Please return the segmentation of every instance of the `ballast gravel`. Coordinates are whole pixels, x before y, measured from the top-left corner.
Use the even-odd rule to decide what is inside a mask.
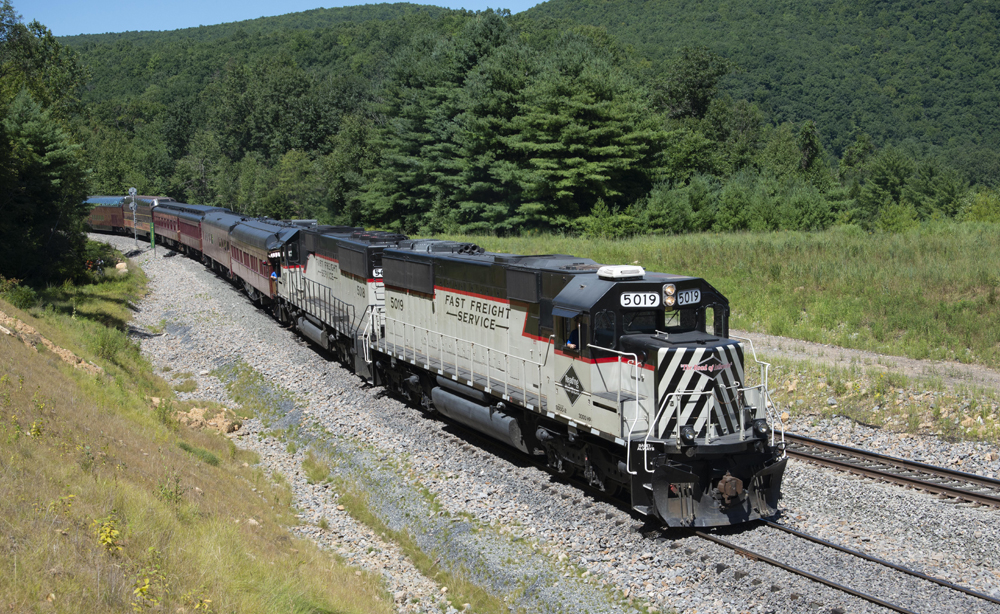
[[[217,401],[239,410],[227,392],[231,367],[242,362],[255,370],[283,402],[268,423],[250,419],[232,438],[238,446],[257,451],[265,469],[283,474],[291,485],[300,522],[294,531],[341,555],[351,564],[380,573],[400,612],[462,611],[466,605],[450,599],[451,592],[419,571],[396,542],[353,519],[339,501],[345,490],[364,494],[369,510],[392,532],[409,535],[438,568],[466,577],[522,612],[631,612],[639,610],[694,613],[885,612],[889,610],[735,553],[686,531],[670,531],[533,466],[523,456],[483,442],[386,395],[324,357],[247,300],[246,295],[196,262],[159,246],[154,254],[125,237],[90,235],[129,254],[150,278],[150,294],[136,307],[135,336],[154,366],[190,375],[198,389],[178,397]],[[837,543],[1000,598],[999,512],[941,499],[790,460],[785,479],[779,522]],[[892,573],[758,524],[712,533],[917,612],[1000,613],[1000,606]],[[806,435],[888,452],[915,448],[879,430],[861,435],[848,420],[792,424]],[[946,465],[957,457],[984,474],[998,471],[985,460],[998,448],[981,444],[952,444],[927,438],[918,449],[922,462]],[[330,461],[334,482],[309,485],[301,465],[306,448]],[[297,438],[298,450],[289,453],[288,434]]]

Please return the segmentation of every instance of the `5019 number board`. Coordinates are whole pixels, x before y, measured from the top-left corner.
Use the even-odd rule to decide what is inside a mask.
[[[620,295],[620,305],[623,307],[658,307],[660,304],[660,295],[656,292],[625,292]]]

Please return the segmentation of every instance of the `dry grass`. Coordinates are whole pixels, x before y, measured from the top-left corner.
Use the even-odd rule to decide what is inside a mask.
[[[2,304],[3,311],[25,320],[58,343],[105,367],[106,375],[94,377],[73,369],[50,354],[32,351],[10,337],[0,336],[0,597],[0,608],[16,611],[125,612],[150,610],[240,612],[389,612],[393,603],[377,578],[355,572],[309,542],[291,538],[285,525],[295,522],[288,486],[255,468],[256,456],[238,451],[227,438],[213,433],[176,428],[154,414],[146,396],[170,397],[167,385],[153,375],[147,362],[121,359],[137,354],[130,344],[112,349],[111,356],[99,359],[92,349],[96,322],[56,310],[43,311],[39,319]]]
[[[846,416],[858,422],[898,432],[936,435],[949,440],[1000,442],[1000,400],[995,390],[953,390],[933,381],[911,380],[904,375],[878,366],[853,365],[841,368],[837,367],[818,368],[810,363],[772,358],[773,368],[769,385],[774,390],[773,397],[781,410],[787,409],[792,415],[811,415],[819,417]],[[831,397],[836,405],[828,404]]]

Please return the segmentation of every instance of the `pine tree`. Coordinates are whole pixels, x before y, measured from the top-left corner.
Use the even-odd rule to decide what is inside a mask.
[[[516,134],[505,139],[507,145],[524,157],[526,165],[516,172],[524,196],[513,222],[522,228],[561,229],[569,228],[574,219],[589,212],[600,198],[612,209],[631,202],[650,190],[653,164],[653,146],[659,139],[643,89],[584,35],[572,32],[564,36],[527,89],[520,113],[511,121]]]

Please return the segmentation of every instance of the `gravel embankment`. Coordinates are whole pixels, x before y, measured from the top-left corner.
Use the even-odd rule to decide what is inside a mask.
[[[236,444],[258,451],[267,470],[283,472],[292,485],[302,524],[296,531],[341,554],[355,565],[381,572],[401,611],[440,611],[449,593],[417,571],[396,547],[340,511],[334,487],[310,486],[301,473],[302,452],[286,453],[287,443],[265,435],[274,429],[297,425],[303,442],[331,456],[338,477],[366,491],[370,508],[394,531],[408,531],[441,568],[461,573],[529,612],[628,612],[647,603],[664,612],[882,612],[886,610],[743,557],[685,532],[665,532],[611,504],[559,482],[513,454],[494,454],[466,441],[450,427],[388,397],[324,358],[247,301],[244,295],[191,260],[159,248],[155,258],[146,250],[135,258],[151,278],[150,294],[139,307],[135,325],[147,329],[165,324],[166,335],[142,338],[142,350],[157,366],[194,374],[199,389],[187,396],[232,404],[215,370],[242,360],[295,400],[276,424],[247,423]],[[865,552],[1000,597],[999,512],[961,505],[792,461],[785,479],[782,522]],[[773,558],[807,557],[815,574],[838,574],[839,580],[892,601],[903,590],[915,612],[1000,612],[1000,606],[949,595],[875,576],[869,568],[824,553],[810,558],[802,541],[778,536],[772,528],[756,526],[723,536],[748,544],[758,543]],[[967,444],[952,445],[926,438],[918,451],[924,463],[943,464],[964,454],[962,469],[998,472],[995,462],[978,461],[997,449]],[[846,421],[834,420],[811,425],[808,435],[866,445],[880,451],[914,450],[913,444],[876,431],[860,435]],[[93,235],[128,252],[134,248],[130,239]],[[453,603],[446,609],[461,610],[464,604]]]

